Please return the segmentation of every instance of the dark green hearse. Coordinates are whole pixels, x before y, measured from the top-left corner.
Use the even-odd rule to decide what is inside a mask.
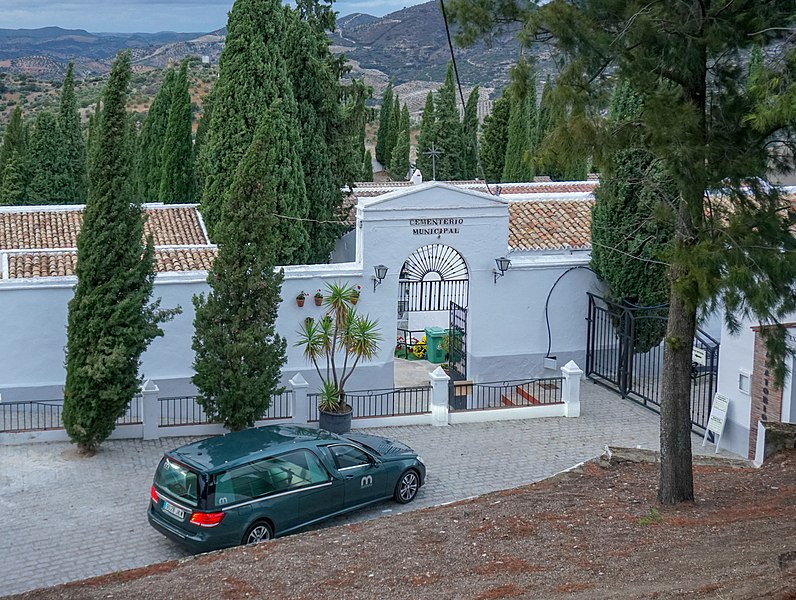
[[[249,429],[188,444],[165,453],[155,473],[148,513],[149,523],[163,534],[195,551],[204,551],[264,541],[391,497],[401,504],[411,502],[424,482],[426,471],[421,458],[408,446],[382,437],[353,433],[340,436],[323,430],[289,425],[276,425]]]

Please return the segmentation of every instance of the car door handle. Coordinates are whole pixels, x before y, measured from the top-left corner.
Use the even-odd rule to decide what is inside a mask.
[[[346,480],[350,480],[354,478],[354,475],[349,475],[345,476],[345,478]]]

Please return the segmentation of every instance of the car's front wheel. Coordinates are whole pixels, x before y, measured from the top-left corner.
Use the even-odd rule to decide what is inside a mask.
[[[270,525],[264,521],[258,521],[251,525],[246,532],[241,543],[245,545],[254,544],[268,541],[273,538],[273,531]]]
[[[396,486],[394,494],[394,499],[399,503],[405,504],[411,502],[417,494],[420,484],[419,476],[415,470],[408,470],[401,476]]]

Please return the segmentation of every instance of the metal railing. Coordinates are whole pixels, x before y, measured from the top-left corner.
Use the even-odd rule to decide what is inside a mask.
[[[466,409],[464,401],[456,407],[451,406],[451,410],[489,410],[506,408],[529,407],[563,403],[562,393],[564,377],[525,380],[512,380],[508,381],[458,384],[457,397],[466,398]]]
[[[197,403],[197,396],[183,396],[179,397],[170,397],[158,398],[160,409],[159,427],[192,425],[208,424],[213,422],[206,414],[201,406]]]
[[[430,413],[431,386],[420,386],[416,387],[354,391],[345,393],[345,401],[353,408],[353,418],[358,419],[364,418],[383,417],[426,414]],[[308,394],[309,410],[308,422],[317,422],[319,418],[319,407],[320,394]]]
[[[180,397],[167,397],[158,399],[160,406],[160,415],[159,426],[164,427],[209,424],[219,422],[211,420],[197,401],[197,396],[182,396]],[[291,400],[293,392],[288,390],[281,394],[273,395],[271,404],[260,420],[291,419]]]
[[[56,400],[4,402],[0,403],[0,432],[5,433],[64,429],[63,418],[63,399]],[[123,415],[116,420],[116,425],[133,425],[142,423],[142,415],[141,396],[136,394]]]
[[[42,431],[56,429],[63,429],[62,413],[63,407],[63,400],[52,400],[50,401],[32,401],[6,402],[0,403],[0,432]]]

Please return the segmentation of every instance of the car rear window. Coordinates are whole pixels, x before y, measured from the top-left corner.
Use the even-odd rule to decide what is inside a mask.
[[[183,465],[172,460],[167,457],[161,461],[155,475],[155,485],[175,497],[195,507],[198,501],[198,474]]]

